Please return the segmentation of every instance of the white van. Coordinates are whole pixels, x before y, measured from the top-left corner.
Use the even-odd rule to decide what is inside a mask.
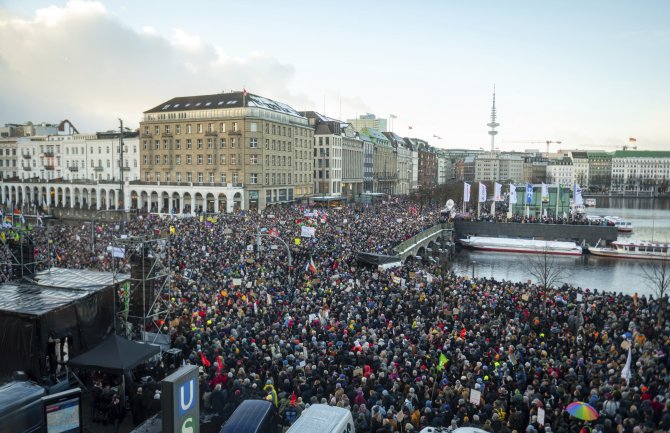
[[[304,410],[300,416],[286,433],[355,433],[355,429],[353,419],[350,411],[343,408],[321,404],[315,404]]]

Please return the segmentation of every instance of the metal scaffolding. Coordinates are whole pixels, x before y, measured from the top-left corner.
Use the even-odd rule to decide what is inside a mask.
[[[167,238],[151,235],[115,237],[109,251],[114,259],[127,258],[130,265],[130,280],[117,290],[117,297],[121,304],[117,317],[123,325],[127,336],[132,336],[137,339],[156,344],[162,331],[159,321],[167,321],[171,309],[169,301],[170,277],[170,258]],[[124,272],[122,270],[115,266],[115,272]]]

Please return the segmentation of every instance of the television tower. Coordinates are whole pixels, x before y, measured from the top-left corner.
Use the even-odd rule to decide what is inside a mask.
[[[496,122],[496,117],[495,94],[495,86],[494,84],[493,101],[491,112],[491,122],[486,125],[492,129],[488,133],[491,137],[491,152],[494,152],[495,148],[494,147],[494,141],[495,137],[498,133],[495,128],[501,125]]]

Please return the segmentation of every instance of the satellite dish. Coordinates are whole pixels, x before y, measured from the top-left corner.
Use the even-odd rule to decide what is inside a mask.
[[[445,206],[446,210],[451,210],[454,206],[454,201],[452,199],[448,199]]]

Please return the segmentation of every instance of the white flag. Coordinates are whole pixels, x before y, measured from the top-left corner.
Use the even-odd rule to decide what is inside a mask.
[[[545,203],[549,201],[549,196],[548,185],[544,183],[542,183],[541,194],[541,199],[543,203]]]
[[[502,185],[498,183],[494,183],[494,201],[501,201],[503,200],[502,193]]]
[[[486,185],[481,182],[479,184],[479,202],[485,202],[487,198],[487,194]]]
[[[509,204],[517,204],[517,198],[516,187],[514,184],[510,183],[509,188]]]
[[[468,183],[464,182],[464,202],[468,202],[470,201],[471,189],[471,185]]]
[[[577,205],[583,205],[582,190],[578,183],[574,183],[574,204]]]
[[[631,348],[632,344],[630,344],[628,348],[628,354],[626,363],[621,373],[621,377],[626,380],[627,384],[627,386],[629,382],[632,377],[631,366],[632,357],[631,352]]]

